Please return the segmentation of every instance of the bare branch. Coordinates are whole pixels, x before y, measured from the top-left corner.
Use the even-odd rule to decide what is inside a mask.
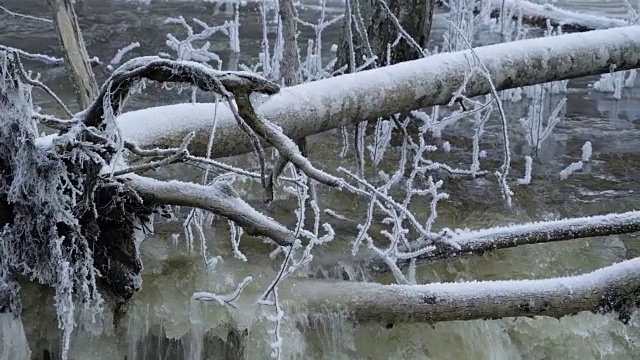
[[[63,102],[51,89],[41,82],[39,80],[33,79],[27,73],[24,68],[21,61],[18,55],[15,59],[18,66],[18,71],[21,78],[25,83],[42,90],[54,100],[68,115],[72,117],[73,115]]]
[[[244,92],[234,92],[240,115],[256,133],[279,151],[280,155],[285,157],[302,171],[309,177],[319,182],[332,187],[339,186],[344,182],[341,179],[315,168],[307,158],[303,156],[295,142],[284,134],[272,124],[266,120],[260,119],[256,114],[249,99],[248,93]]]
[[[66,131],[70,129],[73,125],[77,124],[77,120],[69,120],[59,119],[49,115],[37,114],[32,114],[32,118],[39,122],[41,124],[48,127],[53,129]]]
[[[115,171],[109,176],[118,176],[134,172],[142,172],[152,170],[171,164],[182,161],[188,154],[187,148],[191,140],[195,137],[195,133],[192,132],[184,139],[180,147],[174,151],[171,155],[161,160],[145,163],[133,165],[129,167]]]

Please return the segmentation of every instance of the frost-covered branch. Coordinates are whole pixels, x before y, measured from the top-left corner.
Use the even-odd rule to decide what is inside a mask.
[[[629,212],[547,221],[534,222],[508,226],[498,227],[472,231],[466,230],[458,230],[447,234],[452,242],[457,243],[460,247],[459,251],[453,248],[438,248],[432,252],[424,255],[421,259],[430,261],[468,254],[478,255],[495,250],[523,245],[543,243],[593,237],[640,232],[640,211],[633,211]]]
[[[567,10],[555,6],[548,3],[540,4],[524,0],[482,0],[488,2],[488,7],[491,17],[500,17],[501,13],[508,14],[513,14],[514,18],[521,12],[523,22],[535,26],[546,27],[547,20],[550,20],[553,26],[562,25],[563,28],[577,31],[585,31],[601,29],[606,29],[625,26],[629,24],[628,20],[598,15],[590,14]],[[482,10],[480,5],[476,6],[475,12],[480,13]],[[449,7],[442,1],[438,2],[446,7]]]
[[[519,246],[571,240],[576,239],[624,234],[640,232],[640,210],[631,212],[563,219],[559,220],[533,222],[514,225],[475,230],[463,229],[452,230],[446,229],[441,232],[441,236],[445,236],[449,242],[457,244],[459,249],[451,247],[435,247],[429,251],[417,254],[414,258],[418,263],[423,263],[462,256],[481,255],[491,251]],[[319,257],[314,261],[314,265],[327,269],[335,266],[339,263],[357,263],[370,269],[375,273],[389,272],[386,262],[382,259],[371,259],[371,253],[366,253],[353,258],[349,255],[337,256],[333,255],[325,258]],[[397,264],[401,268],[407,267],[411,259],[401,259]],[[409,251],[415,251],[424,247],[427,243],[414,245]],[[352,224],[354,221],[346,218],[341,220]]]
[[[545,4],[537,4],[529,1],[521,0],[491,0],[493,14],[497,14],[504,5],[504,13],[509,13],[518,14],[518,9],[522,14],[522,20],[526,23],[542,27],[546,27],[548,19],[554,27],[560,25],[565,29],[579,31],[584,31],[622,27],[630,24],[627,20],[608,17],[600,15],[595,15],[566,10],[547,3]]]
[[[381,68],[321,80],[284,89],[256,108],[257,115],[274,123],[290,138],[300,138],[368,119],[375,119],[439,104],[447,104],[465,80],[465,73],[459,70],[468,66],[469,50],[452,53],[445,53]],[[610,63],[618,64],[617,70],[640,68],[640,25],[620,28],[526,40],[475,48],[475,52],[482,63],[486,65],[497,91],[546,82],[610,72]],[[194,146],[207,143],[208,131],[216,104],[201,103],[172,105],[124,113],[117,120],[125,139],[144,147],[175,146],[191,131],[197,131]],[[225,136],[218,137],[211,153],[213,158],[250,152],[252,147],[236,124],[230,109],[219,106],[217,114],[217,130]],[[465,94],[468,98],[490,93],[492,88],[479,73],[467,81]],[[204,153],[204,148],[192,148],[193,153]]]
[[[292,244],[296,238],[294,233],[274,220],[257,211],[241,199],[232,187],[224,183],[218,183],[208,186],[185,182],[173,181],[164,182],[130,174],[125,176],[126,183],[139,194],[147,205],[176,205],[204,209],[229,219],[243,228],[250,235],[268,237],[277,243],[283,246]]]
[[[49,23],[53,23],[53,21],[49,19],[33,16],[19,13],[15,12],[12,11],[3,6],[0,6],[0,9],[9,15],[16,17],[23,18],[25,19],[39,21]]]
[[[422,322],[432,323],[446,321],[482,319],[496,319],[508,317],[537,316],[563,317],[585,311],[599,313],[616,312],[621,321],[627,322],[632,312],[640,302],[640,257],[584,274],[568,277],[534,280],[516,280],[451,283],[438,283],[423,285],[384,285],[373,283],[334,281],[296,281],[291,290],[295,306],[306,307],[305,315],[314,311],[341,312],[352,320],[361,323],[380,323],[388,326],[396,324]]]
[[[257,92],[269,95],[279,92],[279,87],[273,83],[257,75],[246,72],[218,71],[199,63],[188,61],[175,61],[153,56],[135,58],[128,61],[115,70],[102,88],[96,100],[82,115],[86,124],[90,126],[95,126],[101,123],[104,115],[103,100],[108,94],[112,111],[117,114],[134,86],[143,78],[159,82],[176,82],[189,83],[205,91],[210,91],[229,99],[233,96],[230,91],[244,92],[248,93]]]

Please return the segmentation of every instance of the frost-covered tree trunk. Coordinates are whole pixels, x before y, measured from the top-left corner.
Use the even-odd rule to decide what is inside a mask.
[[[466,81],[464,96],[472,97],[491,93],[491,88],[485,78],[475,75],[467,79],[465,69],[469,68],[470,51],[432,55],[426,58],[286,88],[257,107],[257,113],[281,127],[284,134],[295,139],[371,119],[402,113],[430,106],[447,104]],[[616,64],[619,70],[640,68],[640,25],[620,28],[526,40],[475,48],[475,52],[488,69],[496,89],[501,90],[584,76],[609,73],[611,64]],[[217,131],[222,134],[213,145],[212,157],[222,157],[246,153],[252,148],[245,135],[235,124],[234,116],[228,108],[209,103],[171,105],[124,113],[117,120],[125,138],[142,146],[177,146],[182,138],[192,131],[197,131],[191,148],[194,153],[204,154],[214,113],[217,114]]]
[[[364,58],[369,59],[376,57],[378,66],[383,66],[420,58],[427,45],[431,29],[435,0],[348,0],[346,14],[343,24],[343,31],[339,46],[337,68],[347,65],[347,72],[351,72],[351,60],[358,67],[366,63]]]

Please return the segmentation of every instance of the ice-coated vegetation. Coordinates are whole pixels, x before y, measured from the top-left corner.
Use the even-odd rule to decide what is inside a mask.
[[[608,253],[621,242],[620,236],[640,231],[640,214],[636,210],[558,220],[556,213],[546,219],[478,229],[454,229],[452,204],[464,204],[455,192],[470,192],[481,185],[484,197],[498,195],[507,211],[521,218],[529,190],[550,174],[559,186],[591,176],[592,167],[606,155],[594,139],[581,140],[580,156],[572,150],[563,155],[570,160],[548,170],[541,155],[567,120],[568,78],[604,74],[593,90],[613,92],[619,100],[623,86],[634,87],[635,70],[640,65],[640,26],[622,27],[626,20],[567,11],[526,1],[437,1],[446,11],[436,15],[446,24],[442,43],[433,49],[409,31],[409,14],[384,1],[345,0],[344,15],[332,16],[323,0],[315,8],[319,19],[308,22],[298,13],[305,6],[290,0],[262,1],[254,6],[262,23],[261,47],[254,62],[240,64],[242,71],[222,71],[224,57],[215,45],[223,40],[229,52],[241,53],[241,23],[249,10],[239,0],[216,3],[216,12],[224,7],[227,19],[215,26],[205,15],[187,19],[178,13],[166,18],[165,51],[154,51],[156,55],[130,58],[145,42],[124,42],[108,63],[94,60],[110,74],[91,105],[75,114],[32,73],[25,70],[20,58],[58,66],[70,60],[0,46],[0,310],[33,322],[34,302],[54,303],[60,337],[25,330],[21,321],[0,314],[0,357],[29,358],[29,348],[42,354],[43,347],[57,358],[134,359],[163,354],[193,360],[210,358],[352,358],[379,355],[374,337],[400,336],[395,357],[414,358],[443,353],[439,346],[458,335],[538,333],[565,328],[569,315],[616,312],[593,321],[628,339],[621,347],[630,353],[637,346],[628,335],[637,328],[640,262],[618,257],[594,264],[597,271],[578,275],[575,271],[530,272],[531,280],[504,279],[511,276],[489,266],[487,281],[470,275],[458,279],[440,278],[432,274],[444,258],[448,269],[486,259],[472,256],[523,245],[615,235],[604,239]],[[190,102],[123,113],[131,95],[147,95],[157,83],[167,90],[188,91]],[[317,142],[307,137],[336,128],[322,140],[342,151],[326,151],[342,159],[337,163],[313,156]],[[53,117],[34,104],[33,89],[44,90],[67,115]],[[381,35],[368,23],[372,5],[396,38],[382,46],[374,40]],[[515,340],[487,352],[531,357],[535,350],[515,349],[517,341],[531,341],[520,334],[507,334]],[[410,44],[417,59],[390,65],[400,44]],[[24,299],[34,282],[55,289],[52,300],[44,296]],[[343,28],[344,44],[326,41],[326,29]],[[497,35],[504,44],[485,47],[478,41],[482,34]],[[26,21],[51,22],[0,8]],[[510,325],[476,319],[520,318]],[[589,33],[565,35],[563,31],[612,28]],[[563,319],[554,325],[542,325],[544,315]],[[590,350],[567,350],[566,354],[589,356]],[[48,136],[40,135],[41,125],[56,131]],[[522,103],[522,114],[514,114],[510,107]],[[527,40],[541,26],[542,38]],[[542,268],[544,259],[527,259]],[[613,62],[629,72],[614,72]],[[419,323],[445,322],[432,328]],[[167,217],[169,221],[153,219],[154,213]],[[113,352],[92,350],[113,346]],[[582,256],[563,252],[568,259]],[[156,230],[152,241],[142,241]],[[630,18],[638,13],[629,5]]]

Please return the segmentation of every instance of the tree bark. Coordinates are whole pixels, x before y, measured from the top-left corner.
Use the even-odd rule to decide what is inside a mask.
[[[452,53],[439,54],[422,59],[317,81],[283,89],[256,109],[258,115],[281,127],[284,134],[292,138],[301,138],[365,120],[388,116],[435,105],[447,104],[463,83],[471,54],[469,50]],[[614,63],[618,71],[640,68],[640,26],[627,27],[527,40],[475,48],[475,53],[488,69],[497,90],[501,90],[610,72]],[[196,131],[197,135],[190,148],[193,153],[204,154],[213,117],[217,112],[217,134],[212,153],[213,158],[242,154],[252,151],[252,146],[235,122],[232,113],[225,107],[209,103],[172,105],[145,109],[122,114],[117,120],[124,138],[141,146],[162,147],[175,147],[189,132]],[[471,97],[487,94],[492,90],[485,78],[474,74],[467,83],[465,95]]]
[[[90,105],[97,95],[98,91],[98,86],[93,71],[89,62],[89,57],[82,36],[72,2],[71,0],[47,0],[52,10],[55,26],[64,54],[65,62],[71,74],[71,79],[75,88],[77,99],[81,109],[85,109]]]
[[[384,66],[417,59],[423,57],[422,50],[426,48],[431,30],[435,0],[349,0],[349,10],[343,22],[342,36],[339,45],[338,60],[336,64],[336,69],[347,65],[347,72],[353,72],[350,68],[350,49],[349,42],[352,41],[355,54],[355,61],[357,68],[364,63],[363,56],[376,56],[378,66]],[[387,44],[394,44],[399,36],[403,38],[392,47],[389,54]],[[352,26],[349,31],[347,26]],[[404,37],[410,36],[411,40]]]
[[[279,15],[283,23],[282,28],[284,41],[283,48],[282,73],[284,82],[286,86],[293,86],[300,83],[300,63],[299,52],[297,44],[297,34],[296,11],[292,0],[279,0]]]
[[[378,323],[390,325],[404,323],[453,321],[458,320],[492,319],[527,316],[548,316],[557,318],[585,311],[603,313],[615,311],[621,321],[627,322],[640,301],[640,257],[581,275],[561,278],[533,280],[499,281],[487,281],[468,283],[443,283],[411,286],[337,281],[291,281],[290,290],[293,296],[288,302],[294,306],[306,308],[305,313],[328,311],[332,313],[341,313],[351,320],[361,323]]]

